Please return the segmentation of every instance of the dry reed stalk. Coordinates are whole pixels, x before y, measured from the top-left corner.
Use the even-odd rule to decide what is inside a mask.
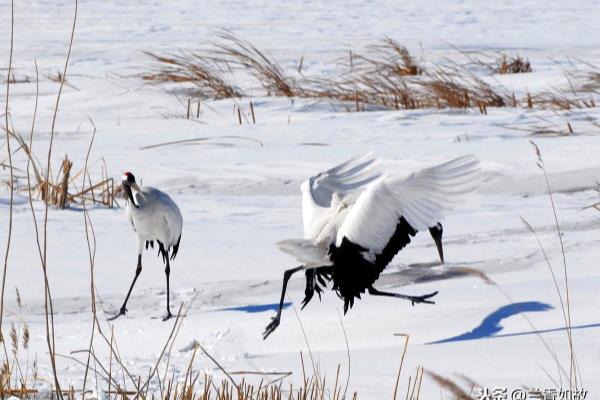
[[[45,202],[45,206],[43,230],[43,251],[39,252],[43,254],[41,261],[43,270],[45,291],[45,302],[46,337],[55,385],[58,397],[62,400],[62,396],[56,368],[55,351],[54,318],[54,314],[47,268],[47,246],[48,202]],[[73,21],[67,54],[57,97],[54,109],[50,134],[50,140],[47,158],[46,183],[50,181],[50,166],[57,114],[65,79],[67,74],[67,70],[74,38],[78,9],[78,0],[75,0],[75,5]]]
[[[547,256],[546,260],[551,271],[557,292],[559,296],[567,330],[567,336],[569,347],[570,362],[569,383],[571,389],[576,389],[578,385],[576,357],[574,347],[572,332],[569,283],[566,256],[560,225],[554,200],[542,154],[538,146],[532,141],[530,141],[535,151],[538,160],[537,165],[543,173],[553,213],[554,220],[561,249],[563,265],[565,292],[565,301],[563,302],[560,290]],[[531,225],[527,224],[536,237],[537,237]],[[538,238],[538,243],[541,245]]]
[[[254,108],[253,103],[254,102],[250,101],[250,108],[253,124],[256,124],[256,120]]]
[[[61,169],[63,174],[63,178],[58,190],[56,194],[56,198],[55,202],[60,209],[66,209],[68,206],[68,187],[70,172],[73,164],[65,154],[65,159],[63,160]]]
[[[96,250],[95,235],[90,217],[86,205],[85,198],[83,198],[82,203],[84,218],[84,222],[88,254],[90,266],[90,291],[91,299],[92,321],[92,330],[90,336],[87,361],[85,367],[84,377],[82,391],[84,394],[86,388],[87,380],[90,364],[92,347],[97,323],[98,323],[97,316],[94,277],[95,253]],[[87,169],[89,157],[96,133],[96,127],[90,119],[94,128],[86,156],[84,168],[84,172]],[[85,192],[85,173],[82,182],[82,192]],[[90,240],[90,231],[92,232],[93,238],[93,251]]]
[[[351,360],[349,344],[347,334],[340,314],[338,309],[337,314],[338,312],[338,316],[344,337],[346,346],[347,354],[348,369],[347,370],[347,377],[343,395],[342,399],[346,397],[351,375]]]
[[[401,336],[405,338],[405,339],[401,356],[400,363],[397,375],[393,393],[393,400],[396,400],[397,396],[400,378],[401,373],[405,356],[406,355],[407,347],[410,335],[406,334],[395,334],[395,336]]]
[[[10,75],[12,67],[14,40],[14,0],[11,0],[11,23],[9,64],[7,76],[9,77],[6,84],[5,115],[6,144],[9,163],[10,185],[10,193],[9,212],[7,233],[6,248],[4,259],[4,266],[2,274],[2,284],[0,296],[0,340],[4,341],[2,332],[4,312],[4,300],[6,277],[8,266],[8,261],[11,245],[13,221],[14,184],[14,178],[12,158],[12,153],[10,145],[9,110],[10,86]]]

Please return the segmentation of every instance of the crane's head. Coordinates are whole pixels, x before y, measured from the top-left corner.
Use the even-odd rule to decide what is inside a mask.
[[[135,177],[131,172],[127,171],[125,171],[122,178],[122,184],[130,187],[136,184]]]
[[[123,175],[122,180],[122,186],[126,196],[133,206],[138,207],[134,200],[132,190],[141,191],[136,182],[134,175],[130,172],[126,171]]]

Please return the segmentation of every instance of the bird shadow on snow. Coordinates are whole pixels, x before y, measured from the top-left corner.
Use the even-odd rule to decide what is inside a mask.
[[[502,320],[521,313],[528,312],[541,312],[553,309],[551,305],[539,302],[519,302],[506,305],[499,308],[484,318],[480,325],[470,331],[461,334],[456,336],[428,343],[426,344],[437,344],[453,342],[491,338],[519,336],[554,332],[566,330],[566,327],[510,333],[502,334],[497,334],[503,330],[503,328],[500,323]],[[572,326],[571,329],[600,328],[600,323],[591,324]]]
[[[216,311],[240,311],[248,313],[256,313],[270,311],[278,311],[279,303],[271,303],[273,304],[269,304],[249,305],[223,308]],[[283,305],[283,309],[290,307],[293,304],[290,302],[284,302]]]

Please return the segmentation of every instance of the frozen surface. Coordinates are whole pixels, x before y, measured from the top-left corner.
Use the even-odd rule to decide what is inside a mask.
[[[460,57],[452,45],[468,50],[504,50],[529,57],[535,72],[522,76],[504,76],[497,79],[510,90],[522,93],[566,86],[563,67],[584,70],[600,64],[599,29],[600,1],[519,1],[498,4],[483,1],[437,2],[253,2],[252,6],[239,0],[197,2],[81,1],[67,85],[63,91],[54,144],[54,163],[68,153],[76,171],[82,168],[93,127],[98,127],[91,157],[91,172],[99,174],[104,159],[110,176],[119,179],[123,170],[132,170],[141,181],[169,192],[184,212],[184,230],[180,252],[171,269],[172,298],[177,305],[198,295],[173,348],[171,362],[177,374],[185,373],[194,340],[200,341],[229,370],[290,370],[296,383],[302,379],[299,352],[308,350],[292,306],[283,312],[282,326],[264,343],[260,335],[273,314],[272,304],[278,301],[283,270],[295,266],[294,261],[277,250],[274,242],[302,235],[299,183],[310,175],[348,157],[373,149],[385,159],[385,167],[392,174],[403,175],[421,167],[472,152],[481,158],[485,179],[478,194],[444,221],[446,264],[440,267],[432,240],[422,233],[396,258],[378,284],[386,289],[413,294],[437,290],[436,305],[411,307],[407,302],[366,296],[341,320],[347,333],[351,357],[350,389],[359,391],[360,398],[390,398],[402,350],[402,339],[394,333],[411,334],[402,384],[418,365],[451,377],[454,372],[468,376],[484,386],[554,387],[549,377],[561,380],[552,355],[535,332],[556,352],[558,360],[568,369],[568,347],[561,309],[551,276],[535,239],[521,221],[522,216],[535,227],[562,285],[562,257],[542,172],[538,169],[527,129],[542,125],[564,130],[568,121],[576,132],[568,136],[534,138],[542,150],[555,196],[569,271],[573,336],[584,387],[591,392],[589,399],[600,395],[600,213],[584,207],[599,200],[594,188],[600,178],[600,129],[587,123],[589,117],[600,118],[597,108],[566,112],[520,109],[488,109],[488,116],[476,110],[337,112],[330,104],[310,100],[253,97],[258,124],[238,125],[233,100],[203,103],[200,120],[184,120],[185,107],[160,86],[146,85],[140,76],[150,66],[142,51],[175,51],[210,44],[221,26],[267,50],[287,68],[295,69],[303,54],[306,72],[328,73],[329,61],[388,35],[433,63],[445,57]],[[87,348],[91,329],[89,266],[82,212],[49,210],[48,269],[54,299],[57,353],[64,354]],[[73,11],[73,2],[15,2],[15,78],[35,77],[34,59],[40,71],[39,111],[34,132],[34,151],[43,160],[58,84],[50,79],[63,65]],[[7,274],[6,319],[16,323],[21,318],[31,324],[31,356],[38,354],[40,376],[49,381],[50,369],[46,353],[42,275],[26,192],[15,197],[13,241]],[[164,269],[152,251],[144,254],[144,270],[128,305],[129,313],[111,324],[122,357],[134,372],[144,374],[153,365],[172,326],[158,318],[165,312]],[[97,245],[95,275],[102,316],[119,308],[135,270],[135,239],[122,209],[92,208]],[[330,291],[299,314],[312,351],[330,380],[339,364],[346,380],[347,354],[340,318],[342,302]],[[31,128],[36,83],[19,83],[11,86],[10,110],[15,129],[27,136]],[[0,74],[5,80],[10,35],[8,2],[0,3]],[[56,361],[66,384],[81,385],[81,366],[63,357]],[[7,231],[8,195],[5,184],[0,192],[0,243],[4,246]],[[299,309],[304,285],[302,277],[292,280],[288,298]],[[421,399],[439,398],[439,389],[429,377],[424,379]],[[209,141],[141,149],[146,146],[182,139],[209,138]],[[197,357],[193,368],[218,372],[207,358]],[[468,270],[482,271],[499,286],[489,285]],[[24,304],[19,317],[13,288],[18,287]],[[108,363],[107,351],[100,342],[96,352]],[[22,153],[14,156],[18,167],[25,169]],[[236,102],[248,113],[249,97]],[[41,202],[33,203],[38,215],[44,210]],[[100,318],[107,333],[110,323]]]

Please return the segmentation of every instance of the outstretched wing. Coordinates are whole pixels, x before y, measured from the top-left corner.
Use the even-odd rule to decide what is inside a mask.
[[[320,231],[314,227],[325,223],[324,218],[328,213],[327,212],[336,202],[344,200],[349,194],[358,192],[384,175],[379,167],[380,159],[375,158],[373,151],[346,161],[326,171],[321,172],[305,181],[301,186],[303,197],[303,224],[306,238],[313,238]]]
[[[394,234],[402,216],[415,231],[424,230],[437,224],[449,210],[458,205],[479,186],[480,167],[479,160],[474,156],[464,156],[445,163],[418,171],[405,178],[386,179],[365,189],[358,198],[337,232],[336,244],[340,245],[344,237],[376,254],[381,254]]]

